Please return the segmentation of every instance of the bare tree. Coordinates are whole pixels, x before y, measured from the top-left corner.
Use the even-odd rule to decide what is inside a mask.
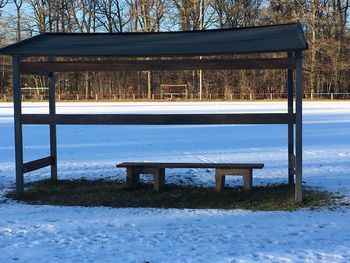
[[[23,0],[14,0],[15,8],[16,6],[17,22],[17,28],[16,37],[16,41],[21,41],[21,8],[23,4]]]
[[[209,28],[232,28],[259,25],[301,22],[310,47],[304,57],[305,79],[305,92],[350,92],[350,53],[349,0],[0,0],[0,24],[1,44],[5,45],[44,32],[106,32],[113,33],[133,31],[153,32],[167,30],[197,30]],[[165,80],[172,83],[181,82],[189,83],[191,92],[196,92],[198,88],[198,71],[168,72],[146,72],[135,72],[59,74],[57,78],[58,87],[63,91],[73,90],[87,95],[95,93],[103,94],[116,92],[125,94],[132,93],[148,94],[148,98],[157,91],[158,84]],[[285,77],[285,72],[279,71],[216,71],[206,72],[204,86],[206,93],[215,96],[238,94],[276,92],[283,93]],[[10,71],[7,60],[3,57],[1,80],[2,91],[10,82]],[[31,86],[45,86],[45,78],[25,77],[24,82]]]
[[[6,6],[9,1],[10,0],[0,0],[0,17],[1,15],[1,10]]]
[[[114,32],[123,32],[126,25],[130,22],[131,18],[130,14],[128,12],[128,6],[125,1],[115,0],[97,0],[96,3],[97,10],[96,17],[99,22],[106,31],[111,33]]]
[[[96,27],[96,1],[94,0],[70,0],[70,13],[71,13],[74,20],[76,26],[79,32],[84,33],[96,32],[97,28]]]
[[[37,29],[41,33],[46,32],[47,21],[48,19],[47,5],[48,1],[46,0],[29,0],[29,4],[31,5],[35,20]]]

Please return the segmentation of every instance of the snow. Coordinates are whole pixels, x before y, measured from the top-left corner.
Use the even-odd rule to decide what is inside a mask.
[[[8,200],[3,196],[14,183],[13,107],[12,103],[0,103],[0,262],[211,262],[350,262],[350,208],[342,207],[332,211],[328,209],[304,210],[289,212],[257,212],[238,210],[195,210],[128,208],[120,209],[101,207],[96,208],[39,206]],[[282,125],[240,125],[202,126],[58,126],[58,166],[60,178],[88,178],[125,179],[125,170],[115,168],[116,163],[124,161],[192,161],[233,162],[265,162],[265,168],[254,173],[254,185],[287,182],[287,128]],[[350,102],[304,102],[304,157],[304,181],[306,185],[315,186],[350,197],[350,142],[349,138],[350,118]],[[190,103],[58,103],[57,113],[219,113],[286,112],[287,106],[286,102],[224,102]],[[25,162],[49,155],[48,138],[49,131],[47,126],[24,126]],[[210,187],[214,186],[213,170],[200,169],[167,170],[167,181],[183,184],[195,184]],[[23,103],[23,113],[48,113],[48,105],[44,103]],[[49,169],[45,168],[25,175],[26,182],[49,177]],[[232,185],[242,184],[238,179],[229,178],[228,183]]]

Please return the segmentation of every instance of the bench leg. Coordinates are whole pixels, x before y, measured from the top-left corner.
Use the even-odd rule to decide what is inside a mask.
[[[135,169],[128,167],[127,170],[127,176],[126,178],[127,188],[131,189],[135,189],[137,188],[139,184],[139,180],[140,176],[139,171],[138,171]]]
[[[222,173],[220,169],[216,169],[215,177],[216,187],[216,191],[218,192],[222,191],[223,187],[224,189],[225,183],[225,175],[223,174]]]
[[[165,184],[165,168],[157,168],[159,169],[155,169],[154,173],[153,171],[154,181],[154,189],[155,191],[159,191],[160,189],[164,188]]]
[[[250,169],[246,171],[243,175],[244,189],[247,190],[251,190],[252,188],[252,169]]]
[[[244,189],[247,190],[251,190],[252,188],[252,169],[221,169],[217,168],[216,171],[215,177],[216,181],[216,191],[220,191],[224,188],[225,182],[225,176],[231,175],[234,176],[243,176]]]

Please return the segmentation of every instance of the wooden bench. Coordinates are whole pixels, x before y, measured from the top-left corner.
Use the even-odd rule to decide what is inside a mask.
[[[137,188],[139,184],[139,180],[140,174],[149,174],[153,175],[154,179],[154,190],[157,191],[165,186],[165,168],[212,168],[216,170],[215,175],[216,187],[216,191],[220,191],[224,188],[225,182],[225,177],[230,175],[235,176],[243,176],[244,188],[246,190],[250,190],[252,187],[252,181],[253,169],[262,169],[264,166],[264,164],[258,163],[246,163],[242,164],[232,163],[176,163],[154,162],[124,162],[117,165],[117,167],[127,168],[127,175],[126,179],[127,187],[133,189]]]

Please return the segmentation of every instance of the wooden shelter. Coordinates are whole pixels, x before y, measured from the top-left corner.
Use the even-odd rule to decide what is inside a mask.
[[[231,29],[177,32],[137,33],[88,33],[84,34],[70,33],[45,33],[6,47],[0,50],[0,54],[13,56],[13,84],[15,128],[16,182],[17,195],[24,193],[24,174],[51,165],[51,179],[57,181],[57,158],[56,125],[97,124],[163,125],[210,124],[283,124],[288,126],[289,183],[294,183],[295,174],[295,201],[302,202],[302,52],[308,47],[301,24],[290,24]],[[74,115],[56,114],[55,97],[55,73],[61,72],[138,70],[218,70],[285,69],[287,76],[288,102],[288,111],[284,113],[234,114],[112,114],[107,115],[79,114]],[[22,114],[21,97],[21,74],[36,74],[48,76],[49,82],[49,114]],[[50,126],[50,156],[29,162],[23,163],[23,143],[22,126],[27,124],[46,124]],[[235,59],[233,55],[243,55],[249,54],[253,56],[241,56]],[[292,101],[295,93],[295,107]]]
[[[160,87],[160,98],[163,99],[166,97],[172,99],[177,97],[179,98],[183,97],[186,99],[188,99],[188,84],[161,84]]]

